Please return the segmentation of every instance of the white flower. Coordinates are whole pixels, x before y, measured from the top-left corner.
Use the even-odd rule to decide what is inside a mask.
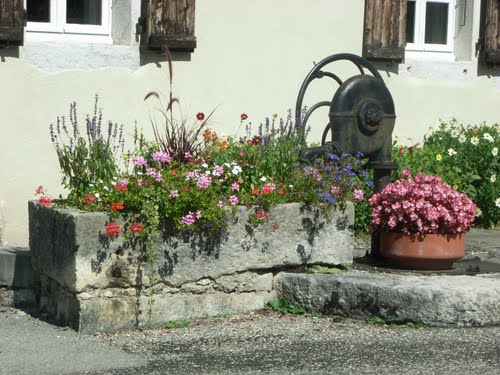
[[[115,176],[111,178],[116,181],[117,180],[119,179]]]
[[[458,138],[458,139],[460,143],[464,143],[466,140],[466,136],[464,134],[460,134]]]
[[[293,185],[289,185],[289,188],[292,189],[293,189]]]
[[[266,177],[262,177],[261,176],[260,181],[265,182],[267,180]]]
[[[242,168],[239,166],[234,166],[232,170],[232,174],[234,175],[238,175],[241,171],[242,173]]]
[[[497,198],[495,202],[496,206],[499,207],[500,207],[500,198]]]
[[[493,156],[497,156],[498,154],[498,148],[496,147],[495,146],[492,150],[492,152]]]
[[[144,175],[143,174],[142,172],[138,171],[135,173],[140,176]]]
[[[493,184],[496,180],[496,175],[495,174],[490,177],[490,180]]]
[[[460,131],[457,129],[453,129],[451,132],[451,136],[454,138],[456,138],[460,135]]]
[[[201,165],[203,168],[208,168],[208,164],[204,163]]]
[[[482,215],[482,212],[480,208],[478,207],[477,206],[476,213],[476,217],[478,217]]]
[[[471,143],[474,145],[478,145],[479,141],[479,138],[477,137],[472,137],[471,139]]]
[[[96,198],[100,198],[100,194],[99,193],[95,193],[94,195]]]
[[[110,187],[105,186],[103,186],[103,189],[107,191],[111,190],[108,188]]]
[[[100,179],[97,181],[102,184],[104,182],[102,181],[104,180]]]
[[[457,154],[457,153],[453,148],[449,148],[447,151],[449,156],[453,156]]]
[[[91,183],[90,182],[89,187],[94,187],[95,185]]]
[[[488,133],[484,133],[483,136],[484,139],[489,141],[492,142],[493,142],[493,137]]]

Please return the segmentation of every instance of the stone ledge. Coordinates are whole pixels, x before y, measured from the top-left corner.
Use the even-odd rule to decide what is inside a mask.
[[[0,246],[0,287],[13,288],[32,288],[35,282],[35,278],[31,263],[31,255],[29,249],[24,247],[4,246]]]
[[[372,273],[361,271],[350,271],[339,275],[279,273],[274,280],[274,286],[279,298],[312,311],[321,311],[325,313],[356,318],[378,317],[385,318],[391,316],[395,317],[397,322],[418,322],[433,326],[483,326],[500,325],[500,274],[488,274],[477,276],[421,276]]]

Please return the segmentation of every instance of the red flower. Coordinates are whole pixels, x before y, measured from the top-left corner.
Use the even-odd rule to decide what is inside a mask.
[[[267,185],[265,185],[262,189],[264,195],[269,195],[272,191],[271,187]]]
[[[249,116],[245,113],[242,113],[240,116],[241,121],[243,121],[247,119],[248,117]]]
[[[255,146],[256,145],[260,144],[261,142],[261,138],[258,136],[254,136],[249,142],[248,140],[249,145]]]
[[[400,146],[399,150],[399,154],[401,157],[404,153],[404,147],[402,146]]]
[[[114,211],[120,211],[124,209],[124,203],[122,202],[112,202],[111,205],[111,209]]]
[[[39,185],[36,190],[36,195],[40,194],[44,194],[44,189],[42,185]]]
[[[415,147],[411,146],[409,148],[408,146],[408,151],[410,154],[414,152],[414,148]]]
[[[198,112],[196,115],[197,120],[202,121],[205,119],[205,114],[202,112]]]
[[[96,198],[94,194],[87,194],[85,197],[85,204],[90,204],[92,202],[96,200]]]
[[[269,215],[269,214],[261,210],[260,210],[256,212],[256,216],[263,221],[267,220],[267,219]]]
[[[50,197],[46,196],[41,196],[39,199],[39,204],[41,204],[43,206],[50,206],[52,202]]]
[[[183,188],[184,191],[189,191],[190,187],[189,185],[184,185]]]
[[[114,222],[109,222],[111,223],[106,224],[106,233],[107,237],[111,238],[115,238],[119,235],[120,231],[120,225]]]
[[[172,168],[170,172],[172,175],[176,175],[177,172],[175,168]]]
[[[114,189],[120,190],[118,191],[124,192],[128,190],[128,188],[126,184],[118,182],[119,183],[116,183],[114,187],[116,188]]]
[[[253,188],[252,191],[252,195],[257,196],[259,195],[259,189],[257,188]]]
[[[285,190],[283,188],[279,188],[278,193],[278,194],[283,195],[285,194]]]
[[[143,224],[138,223],[134,223],[130,225],[129,228],[130,231],[135,233],[137,232],[141,232],[143,229]]]

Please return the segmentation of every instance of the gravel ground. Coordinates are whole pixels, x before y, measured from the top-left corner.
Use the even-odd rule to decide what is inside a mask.
[[[425,328],[417,329],[404,326],[390,326],[332,317],[323,318],[285,315],[266,310],[245,315],[206,319],[192,322],[188,328],[147,331],[95,336],[90,339],[117,347],[148,360],[148,365],[99,373],[112,374],[455,374],[500,374],[500,327],[487,328],[447,329]]]
[[[335,317],[317,317],[282,314],[267,310],[241,315],[190,321],[187,328],[119,332],[89,336],[48,324],[16,309],[0,309],[0,374],[121,374],[356,374],[500,374],[500,327],[474,328],[412,328],[404,326],[384,325]]]

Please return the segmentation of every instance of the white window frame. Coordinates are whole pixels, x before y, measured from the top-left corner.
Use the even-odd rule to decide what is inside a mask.
[[[454,43],[455,7],[454,0],[408,0],[415,2],[415,20],[414,43],[407,43],[406,47],[406,51],[437,52],[442,52],[453,53]],[[433,44],[425,43],[425,26],[426,6],[427,2],[446,3],[448,4],[448,14],[447,37],[447,45],[439,44]]]
[[[27,22],[26,31],[26,42],[57,42],[80,43],[112,44],[111,31],[111,0],[101,0],[101,25],[95,25],[73,24],[66,23],[66,1],[62,0],[50,0],[50,6],[51,22]],[[24,5],[26,9],[27,4],[25,0]]]

